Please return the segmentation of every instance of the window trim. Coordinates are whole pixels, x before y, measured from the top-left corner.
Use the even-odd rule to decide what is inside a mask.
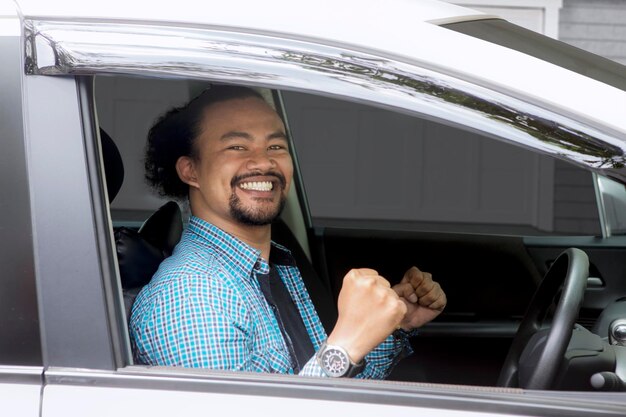
[[[112,73],[135,75],[145,74],[194,78],[306,92],[310,91],[416,114],[472,131],[481,131],[489,136],[563,158],[626,182],[626,145],[620,132],[579,115],[559,114],[556,104],[542,104],[516,94],[506,94],[388,56],[376,55],[309,42],[244,33],[193,28],[110,23],[26,21],[27,33],[27,67],[30,73],[48,75]]]

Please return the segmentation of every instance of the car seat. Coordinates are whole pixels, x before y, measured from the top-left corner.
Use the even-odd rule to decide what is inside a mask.
[[[149,217],[138,230],[126,227],[114,227],[114,237],[127,319],[130,315],[130,311],[135,298],[141,288],[149,282],[163,260],[171,255],[182,234],[183,228],[182,216],[180,208],[176,202],[170,201],[162,206]],[[101,127],[100,132],[103,160],[109,204],[111,203],[121,188],[124,177],[124,169],[122,159],[118,149],[111,137]]]

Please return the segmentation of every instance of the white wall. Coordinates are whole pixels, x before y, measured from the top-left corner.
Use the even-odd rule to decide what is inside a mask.
[[[501,17],[513,23],[531,30],[556,38],[558,37],[559,23],[559,10],[562,5],[562,0],[450,0],[449,2],[478,10]]]
[[[565,0],[561,11],[560,30],[560,39],[575,46],[616,61],[626,65],[626,1],[622,0]]]

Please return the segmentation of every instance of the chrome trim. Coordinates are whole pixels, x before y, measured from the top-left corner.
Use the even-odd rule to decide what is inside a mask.
[[[476,386],[358,380],[346,378],[341,379],[311,378],[289,375],[271,375],[254,373],[159,367],[146,367],[132,366],[114,372],[64,368],[50,368],[45,372],[46,386],[77,386],[97,388],[122,388],[228,394],[237,402],[238,395],[247,395],[344,402],[383,404],[423,408],[436,408],[440,411],[455,410],[482,413],[491,408],[504,415],[539,415],[584,416],[601,413],[608,415],[623,415],[624,397],[606,397],[603,393],[587,392],[583,397],[565,392],[527,391],[516,388],[484,387]]]
[[[353,100],[422,115],[427,118],[510,141],[597,170],[603,170],[608,175],[626,182],[626,138],[623,132],[604,130],[592,120],[580,121],[581,116],[569,117],[543,108],[541,103],[533,104],[529,98],[518,99],[463,80],[393,58],[303,41],[263,35],[212,29],[120,23],[73,22],[26,20],[26,71],[30,74],[91,74],[100,73],[195,78],[309,92]]]
[[[43,367],[8,366],[0,365],[0,384],[7,383],[34,384],[41,385],[43,382]]]
[[[86,369],[64,368],[50,368],[45,371],[46,385],[84,385],[102,387],[120,387],[180,391],[252,394],[298,398],[321,399],[346,401],[345,393],[348,389],[355,401],[376,402],[399,404],[419,404],[419,400],[413,402],[420,394],[431,393],[447,394],[461,390],[477,393],[518,395],[523,393],[522,389],[494,387],[471,387],[455,385],[423,383],[412,383],[388,381],[374,381],[351,379],[332,379],[317,377],[306,377],[294,375],[268,374],[252,372],[239,372],[193,368],[137,366],[131,366],[115,371],[102,371]]]

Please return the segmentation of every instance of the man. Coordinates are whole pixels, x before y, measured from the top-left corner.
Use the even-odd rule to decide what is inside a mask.
[[[172,110],[158,120],[149,133],[146,159],[147,179],[165,196],[188,198],[192,214],[189,225],[171,257],[164,261],[151,281],[138,295],[131,314],[131,337],[137,363],[266,372],[293,373],[310,376],[356,376],[362,378],[385,378],[398,359],[410,352],[407,334],[437,316],[446,305],[446,295],[428,274],[411,267],[399,284],[392,288],[387,280],[371,269],[354,269],[345,276],[338,300],[338,318],[332,333],[327,337],[288,249],[271,242],[271,223],[281,213],[292,180],[293,168],[283,123],[274,110],[252,89],[230,86],[214,86],[183,107]]]

